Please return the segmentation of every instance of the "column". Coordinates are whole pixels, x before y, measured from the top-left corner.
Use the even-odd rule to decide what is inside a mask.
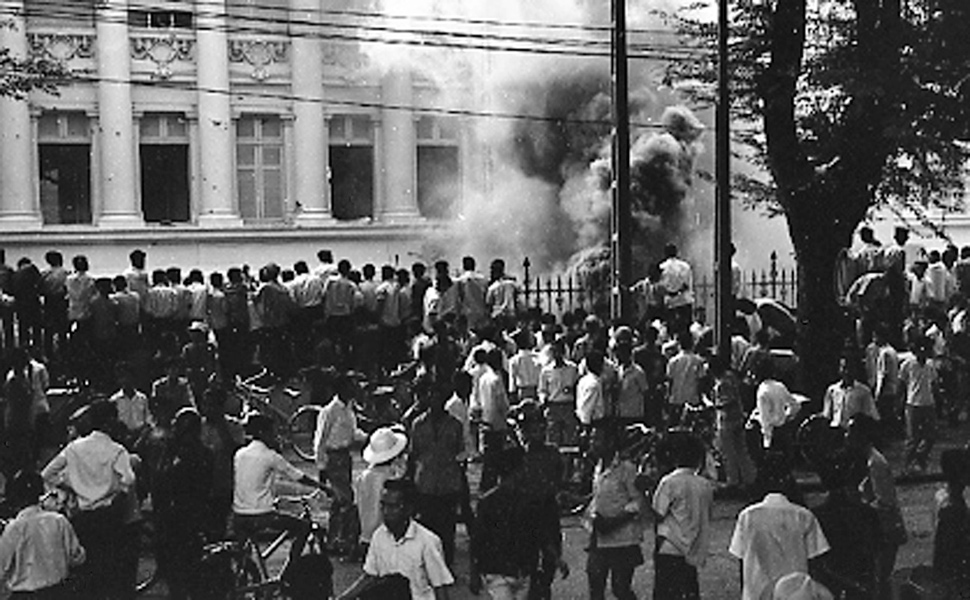
[[[209,227],[231,227],[241,225],[242,221],[237,211],[234,199],[233,144],[228,51],[227,25],[225,16],[227,9],[224,0],[198,0],[197,5],[197,63],[200,173],[200,205],[198,217],[199,225]]]
[[[107,0],[98,4],[97,21],[98,101],[101,208],[97,221],[100,226],[122,228],[143,226],[143,219],[137,203],[135,168],[136,148],[134,144],[131,87],[130,56],[126,0]]]
[[[28,101],[0,97],[0,229],[14,230],[40,228],[42,221],[33,183],[32,157],[36,155],[33,140]],[[4,0],[0,5],[3,17],[0,21],[0,47],[9,49],[11,57],[23,57],[27,55],[27,40],[22,0]]]
[[[382,82],[382,102],[387,108],[382,109],[381,130],[383,161],[381,170],[383,177],[384,196],[380,208],[379,219],[386,222],[408,222],[420,219],[417,203],[416,143],[415,118],[413,109],[414,97],[411,73],[405,69],[395,68],[384,75]]]
[[[328,162],[328,131],[324,117],[323,100],[322,49],[317,25],[320,17],[320,0],[291,0],[294,20],[291,48],[291,77],[294,100],[293,159],[295,175],[294,198],[299,208],[296,215],[296,223],[300,226],[321,226],[333,222],[326,173]]]

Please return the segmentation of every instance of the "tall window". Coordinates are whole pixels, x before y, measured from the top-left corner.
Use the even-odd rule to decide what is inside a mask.
[[[91,142],[88,117],[83,113],[65,112],[45,112],[38,122],[40,197],[41,210],[44,224],[87,224],[92,222],[91,203]]]
[[[271,221],[280,220],[284,217],[283,136],[282,120],[277,116],[249,116],[238,118],[236,133],[237,182],[240,213],[245,221]]]
[[[452,218],[458,213],[460,189],[458,129],[456,120],[452,118],[442,118],[423,116],[417,122],[417,184],[418,206],[422,216],[434,219]]]
[[[176,114],[146,114],[140,120],[140,158],[142,210],[145,222],[162,223],[187,222],[190,218],[189,165],[189,144],[187,123],[184,116]]]
[[[373,216],[374,208],[374,136],[371,118],[366,115],[339,115],[331,118],[329,126],[329,158],[330,180],[332,195],[332,213],[335,219],[352,220]]]

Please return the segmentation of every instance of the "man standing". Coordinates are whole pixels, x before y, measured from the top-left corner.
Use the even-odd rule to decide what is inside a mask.
[[[329,483],[334,493],[330,522],[330,544],[339,552],[349,552],[356,543],[356,533],[354,529],[355,510],[352,485],[352,459],[350,449],[354,441],[363,441],[367,437],[358,428],[355,414],[351,405],[356,391],[355,383],[346,374],[339,374],[334,382],[335,394],[319,413],[314,438],[316,459],[320,480]]]
[[[923,338],[915,342],[914,355],[906,359],[900,367],[899,375],[900,383],[905,394],[905,408],[907,431],[906,454],[906,470],[920,473],[925,471],[930,453],[935,442],[935,393],[938,382],[937,370],[933,363],[928,360],[932,344],[929,339]]]
[[[21,471],[7,484],[6,495],[11,507],[19,510],[15,518],[6,526],[0,539],[0,579],[12,593],[11,599],[66,600],[71,597],[64,584],[71,568],[81,565],[85,559],[85,553],[68,519],[59,513],[46,510],[40,505],[40,496],[43,491],[43,479],[33,471]]]
[[[614,356],[616,361],[617,379],[617,399],[615,409],[615,415],[623,424],[642,423],[646,421],[646,405],[649,388],[646,373],[632,360],[633,340],[632,331],[628,328],[620,327],[614,340]]]
[[[729,548],[731,554],[742,561],[742,600],[763,600],[771,598],[776,582],[783,577],[795,572],[809,573],[809,561],[826,553],[830,547],[816,518],[808,509],[790,502],[782,492],[787,484],[788,475],[780,461],[765,461],[763,479],[767,494],[762,501],[748,506],[738,516]]]
[[[538,390],[539,403],[546,411],[549,429],[549,441],[556,446],[575,445],[577,438],[577,423],[575,414],[576,400],[576,386],[578,379],[578,371],[575,364],[565,359],[565,338],[559,336],[549,345],[551,360],[540,371]]]
[[[676,468],[661,479],[654,493],[652,507],[657,516],[656,545],[654,555],[655,575],[654,600],[700,600],[697,568],[705,566],[711,530],[710,520],[713,501],[713,483],[698,474],[698,470],[702,467],[705,454],[701,440],[685,433],[669,437],[670,451],[676,462]]]
[[[822,415],[829,420],[832,427],[846,428],[851,418],[857,414],[866,414],[877,421],[879,417],[871,392],[868,387],[857,380],[852,372],[852,367],[848,357],[843,356],[839,362],[840,381],[834,383],[829,386],[824,396]]]
[[[116,598],[124,596],[124,573],[120,572],[118,566],[122,560],[121,549],[125,546],[123,521],[125,506],[124,495],[134,488],[135,479],[130,456],[126,449],[106,433],[117,419],[116,407],[108,401],[96,401],[88,410],[92,430],[89,434],[78,438],[71,442],[53,458],[43,470],[42,477],[48,485],[66,488],[76,496],[78,511],[73,518],[73,525],[88,557],[81,587],[95,597],[106,596]]]
[[[489,316],[486,304],[486,295],[489,285],[484,276],[476,272],[476,260],[469,255],[462,258],[462,273],[456,280],[459,308],[459,313],[466,316],[469,327],[474,330],[479,328],[486,324]]]
[[[672,334],[676,335],[687,330],[692,319],[694,302],[692,269],[689,263],[679,258],[677,246],[673,244],[667,244],[664,249],[665,260],[660,264],[661,275],[660,284],[665,291],[665,306],[668,317],[668,325]]]
[[[463,475],[458,457],[464,453],[463,433],[461,423],[445,411],[444,407],[450,393],[449,385],[440,381],[432,384],[428,409],[413,422],[410,437],[410,456],[414,469],[414,480],[417,490],[417,519],[438,536],[442,542],[446,562],[449,566],[454,564],[457,513],[463,484]]]
[[[481,435],[483,448],[483,471],[481,481],[481,490],[487,490],[494,486],[497,480],[494,463],[503,446],[507,429],[507,419],[509,404],[506,388],[500,374],[503,356],[500,349],[494,348],[485,353],[484,368],[477,382],[476,392],[473,397],[472,417],[473,421],[480,422],[484,428]]]
[[[491,282],[486,293],[486,302],[492,319],[514,324],[518,309],[517,303],[518,289],[516,282],[505,274],[505,262],[501,259],[495,259],[491,265]]]
[[[44,335],[43,346],[45,355],[51,362],[60,362],[68,330],[67,311],[67,296],[66,283],[68,272],[63,265],[63,256],[60,252],[51,250],[44,255],[48,266],[42,273],[40,287],[43,303]]]
[[[704,360],[693,351],[694,345],[693,337],[689,332],[685,331],[678,336],[680,351],[667,363],[667,377],[669,381],[669,392],[667,421],[674,425],[679,424],[685,410],[685,406],[693,407],[701,403],[700,390],[700,381],[704,373],[705,365]]]
[[[328,277],[325,281],[323,302],[326,328],[327,334],[335,345],[341,364],[348,364],[352,356],[352,340],[354,332],[354,314],[361,302],[361,298],[357,285],[349,279],[351,271],[351,263],[345,258],[338,262],[337,273]]]
[[[128,289],[142,297],[150,286],[149,274],[146,269],[146,253],[140,249],[135,249],[129,255],[129,259],[130,265],[124,270],[122,274],[127,281]]]
[[[361,576],[350,588],[338,596],[338,600],[354,600],[362,597],[369,590],[379,585],[381,578],[393,575],[402,575],[409,580],[412,600],[449,600],[448,587],[454,583],[454,579],[444,560],[440,538],[413,519],[416,493],[413,483],[406,480],[387,480],[384,485],[381,501],[383,524],[375,532],[371,540]]]

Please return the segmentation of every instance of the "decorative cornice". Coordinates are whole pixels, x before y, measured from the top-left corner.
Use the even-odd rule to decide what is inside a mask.
[[[171,65],[176,61],[187,62],[193,62],[194,56],[195,40],[190,37],[180,37],[173,34],[167,35],[146,35],[132,36],[130,40],[131,46],[131,58],[138,60],[149,60],[156,64],[156,69],[152,76],[158,79],[169,79],[172,75]]]
[[[365,83],[369,65],[368,57],[362,53],[357,45],[339,42],[323,43],[323,58],[324,76],[345,82],[358,84]]]
[[[229,55],[229,61],[235,63],[246,63],[254,67],[250,77],[258,81],[263,81],[269,77],[269,66],[275,63],[287,63],[289,52],[289,42],[281,40],[247,39],[230,39],[228,43]]]
[[[31,55],[38,58],[44,58],[60,62],[65,62],[75,59],[90,59],[94,57],[96,45],[96,36],[87,34],[41,33],[28,33],[28,41]]]

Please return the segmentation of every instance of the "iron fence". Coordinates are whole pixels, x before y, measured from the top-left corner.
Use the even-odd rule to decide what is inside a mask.
[[[592,312],[603,307],[596,305],[608,300],[608,281],[579,273],[564,273],[539,276],[532,276],[530,260],[526,258],[522,264],[524,276],[520,292],[520,304],[529,307],[537,307],[546,312],[561,315],[579,308]],[[777,252],[771,252],[769,269],[751,270],[742,274],[741,295],[750,299],[771,298],[779,301],[793,309],[797,309],[798,283],[796,268],[779,268]],[[704,306],[708,315],[714,315],[716,282],[705,274],[694,284],[695,306]]]

